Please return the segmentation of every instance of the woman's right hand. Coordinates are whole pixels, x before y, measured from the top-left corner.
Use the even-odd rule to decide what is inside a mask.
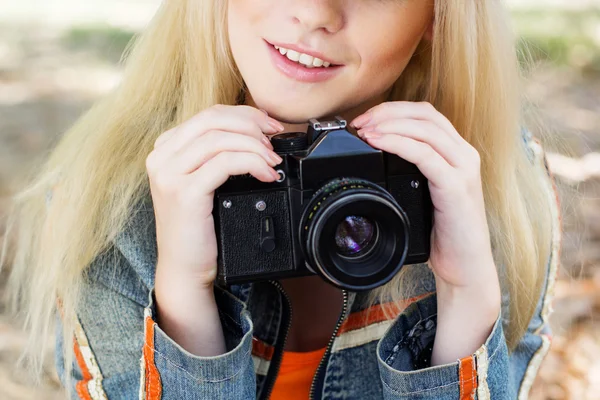
[[[214,191],[232,175],[249,174],[264,182],[272,182],[279,178],[273,167],[282,161],[272,150],[272,146],[264,133],[274,133],[283,131],[283,126],[259,110],[248,106],[234,106],[216,105],[201,112],[184,123],[164,133],[156,140],[154,149],[147,158],[146,163],[155,215],[158,256],[155,279],[155,294],[158,324],[169,337],[189,352],[199,356],[215,356],[225,353],[226,345],[215,297],[212,289],[217,270],[217,242],[212,214]]]
[[[236,106],[216,105],[201,112],[184,123],[164,133],[156,140],[154,149],[147,158],[146,163],[155,213],[158,254],[157,273],[175,274],[180,278],[194,282],[195,287],[211,287],[216,277],[217,259],[217,244],[212,214],[214,191],[231,176],[248,173],[263,182],[273,182],[279,178],[273,167],[281,162],[264,133],[272,134],[283,131],[283,126],[260,110],[249,106]]]

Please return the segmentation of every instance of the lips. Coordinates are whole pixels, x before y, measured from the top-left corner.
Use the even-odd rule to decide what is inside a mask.
[[[293,50],[283,48],[283,47],[274,46],[281,54],[285,56],[289,59],[300,64],[305,66],[308,68],[328,68],[330,65],[330,63],[319,58],[308,55],[304,53],[300,53]]]
[[[332,65],[326,68],[322,67],[310,68],[289,59],[283,55],[270,43],[265,41],[271,60],[275,68],[285,76],[294,80],[302,82],[311,83],[323,82],[333,78],[340,73],[343,68],[343,65]],[[312,54],[308,54],[318,57],[317,52]]]
[[[274,47],[283,48],[287,50],[292,50],[298,53],[307,55],[312,57],[317,58],[331,65],[335,66],[342,65],[342,64],[331,59],[322,53],[293,44],[287,43],[281,43],[265,41]]]

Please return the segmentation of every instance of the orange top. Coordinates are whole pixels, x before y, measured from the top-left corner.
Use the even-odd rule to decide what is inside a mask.
[[[307,400],[309,397],[310,389],[314,375],[325,352],[326,348],[322,348],[314,351],[306,352],[296,352],[284,351],[278,376],[274,385],[270,399],[273,400]]]

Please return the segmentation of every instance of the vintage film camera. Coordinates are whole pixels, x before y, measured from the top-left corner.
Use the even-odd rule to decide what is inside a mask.
[[[404,265],[425,262],[429,259],[432,222],[432,206],[427,180],[415,165],[397,156],[373,148],[347,130],[345,120],[337,116],[334,121],[309,120],[308,132],[283,133],[272,138],[274,149],[284,160],[275,168],[281,177],[277,182],[263,183],[248,175],[233,176],[216,191],[213,212],[218,243],[218,282],[225,285],[262,280],[273,280],[315,274],[337,287],[355,291],[372,289],[388,282]]]

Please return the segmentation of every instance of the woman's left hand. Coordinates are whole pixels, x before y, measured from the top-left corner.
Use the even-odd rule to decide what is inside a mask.
[[[486,319],[496,320],[500,307],[500,290],[498,277],[492,255],[490,239],[485,209],[480,170],[480,159],[478,151],[461,137],[449,120],[428,103],[403,102],[398,101],[379,104],[352,121],[350,125],[358,129],[358,135],[373,147],[398,156],[416,165],[429,182],[430,193],[434,209],[434,220],[429,264],[435,273],[439,304],[443,303],[445,308],[452,308],[449,314],[464,312],[474,318],[473,301],[486,303],[481,311],[491,315]],[[469,306],[469,310],[461,309]]]

